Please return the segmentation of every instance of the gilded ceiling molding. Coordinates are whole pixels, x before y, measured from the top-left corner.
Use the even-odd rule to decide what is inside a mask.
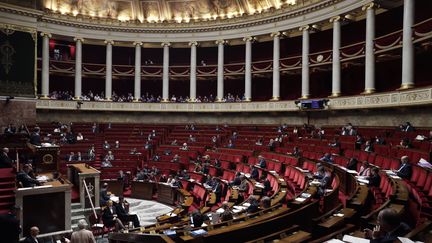
[[[162,42],[161,45],[163,47],[167,46],[170,47],[171,45],[171,43],[169,42]]]
[[[362,7],[362,11],[365,11],[371,9],[376,9],[380,7],[380,5],[374,2],[371,2],[367,4]]]
[[[218,44],[227,45],[228,43],[228,41],[226,40],[220,39],[222,40],[217,40],[216,39],[215,44],[220,45]]]
[[[42,37],[47,36],[48,38],[52,38],[52,34],[51,33],[41,32],[40,35]]]
[[[329,21],[330,23],[337,22],[342,20],[342,17],[340,16],[335,16],[329,19]]]
[[[115,42],[112,40],[106,40],[105,39],[104,44],[108,45],[109,44],[114,45]]]
[[[197,46],[200,44],[196,41],[192,41],[187,44],[190,46],[194,46],[192,45]]]
[[[137,41],[135,42],[133,42],[133,46],[138,46],[136,45],[142,46],[143,44],[143,42]]]
[[[273,38],[276,37],[279,37],[283,34],[280,32],[274,32],[269,35]]]
[[[73,40],[76,42],[81,41],[83,44],[84,42],[84,38],[80,37],[75,37]]]

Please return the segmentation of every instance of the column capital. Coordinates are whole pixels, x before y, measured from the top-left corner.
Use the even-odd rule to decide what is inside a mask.
[[[250,41],[254,41],[257,39],[255,37],[247,36],[249,37],[244,37],[243,40],[245,42]]]
[[[168,46],[168,47],[172,45],[171,44],[170,42],[165,42],[161,43],[162,48],[163,47]]]
[[[53,37],[52,36],[52,34],[50,33],[41,32],[40,35],[42,37],[47,36],[49,38]]]
[[[132,43],[134,44],[132,45],[137,46],[141,46],[144,44],[142,42],[138,41]]]
[[[371,2],[367,4],[362,7],[362,11],[366,11],[370,9],[375,9],[379,8],[379,5],[378,4],[374,2]]]
[[[200,44],[196,41],[191,41],[187,44],[190,46],[197,46]]]
[[[112,40],[105,40],[104,42],[107,46],[109,44],[114,45],[114,41]]]
[[[224,45],[229,43],[228,42],[227,40],[219,39],[221,40],[217,40],[216,39],[215,44],[219,45],[220,44]]]
[[[335,16],[329,19],[330,24],[331,23],[337,22],[342,20],[342,17],[340,16]]]
[[[306,26],[299,27],[299,30],[302,31],[308,31],[312,28],[311,27],[310,25],[306,25]]]
[[[83,42],[84,42],[84,38],[80,37],[75,37],[73,40],[76,42],[80,41]]]
[[[269,35],[274,38],[275,37],[279,37],[283,34],[280,32],[274,32]]]

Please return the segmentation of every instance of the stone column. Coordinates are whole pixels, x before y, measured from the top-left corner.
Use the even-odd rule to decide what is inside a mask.
[[[161,44],[163,47],[163,73],[162,77],[163,83],[162,102],[168,102],[169,100],[169,46],[172,45],[168,42],[166,42]]]
[[[196,101],[196,90],[197,66],[197,47],[198,43],[195,41],[193,41],[189,43],[189,45],[191,48],[190,68],[190,95],[189,95],[191,103]]]
[[[224,96],[224,44],[227,42],[224,40],[219,40],[215,42],[218,46],[218,57],[217,76],[217,92],[216,101],[222,101],[222,100]]]
[[[110,40],[105,40],[104,42],[106,45],[106,68],[105,87],[105,100],[111,100],[112,96],[112,46],[114,43],[114,41]]]
[[[365,87],[364,94],[370,94],[375,92],[375,59],[374,50],[375,28],[375,8],[378,6],[373,2],[366,5],[362,8],[366,13],[366,30],[365,53]]]
[[[48,98],[49,92],[49,58],[50,60],[49,51],[49,40],[52,36],[48,33],[41,33],[42,38],[43,36],[42,47],[42,74],[41,72],[42,79],[42,83],[41,98]]]
[[[245,41],[245,91],[244,95],[245,97],[245,101],[251,101],[252,99],[252,94],[251,90],[252,82],[252,43],[253,37],[246,37],[242,40]]]
[[[82,44],[85,40],[82,38],[77,37],[73,39],[76,43],[76,47],[75,64],[75,86],[74,95],[76,100],[77,100],[81,99],[82,85]]]
[[[414,23],[414,10],[415,0],[404,0],[404,5],[403,28],[403,35],[402,58],[402,80],[401,89],[406,89],[414,87],[414,53],[413,36],[413,32],[412,28]]]
[[[340,57],[341,37],[340,16],[337,16],[330,19],[330,22],[333,23],[333,40],[332,61],[332,92],[331,97],[337,97],[341,95],[341,66]]]
[[[280,99],[280,38],[281,32],[271,33],[271,37],[273,37],[273,83],[272,100],[276,101]]]
[[[309,26],[305,26],[300,28],[300,31],[302,31],[302,86],[301,99],[305,99],[309,98],[310,94],[309,85],[309,32],[310,28]]]
[[[142,42],[134,42],[135,50],[135,67],[134,86],[134,101],[139,101],[139,100],[141,96],[141,52]]]

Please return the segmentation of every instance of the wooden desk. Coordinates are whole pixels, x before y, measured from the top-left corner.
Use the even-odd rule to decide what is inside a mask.
[[[131,184],[131,197],[134,198],[148,200],[152,200],[154,188],[155,188],[155,183],[153,182],[136,181],[132,181]]]
[[[157,188],[158,194],[157,201],[165,204],[174,205],[174,204],[176,200],[176,193],[177,187],[172,187],[171,185],[163,183],[159,183],[157,184]]]
[[[44,185],[30,188],[20,188],[16,190],[16,197],[15,206],[22,208],[22,212],[19,216],[19,218],[22,229],[21,237],[26,236],[29,232],[31,227],[36,225],[40,228],[40,233],[44,234],[63,231],[71,229],[71,192],[72,184],[66,179],[62,179],[62,181],[56,180],[44,183]],[[52,179],[52,173],[40,174],[44,175],[51,179]]]
[[[301,230],[294,233],[287,237],[280,239],[278,242],[294,243],[303,242],[311,238],[311,234],[307,232]]]
[[[123,196],[124,187],[124,183],[123,181],[113,180],[104,180],[100,182],[100,184],[107,183],[108,185],[108,191],[115,195],[116,196]]]
[[[84,185],[83,181],[85,181],[88,187],[90,196],[92,201],[95,208],[99,208],[100,186],[100,171],[99,171],[92,167],[88,166],[84,163],[78,164],[68,164],[68,178],[75,186],[79,186],[80,199],[80,203],[82,208],[90,208],[91,206],[90,201],[87,195]]]

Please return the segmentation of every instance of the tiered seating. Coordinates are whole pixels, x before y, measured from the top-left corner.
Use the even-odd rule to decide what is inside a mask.
[[[8,212],[11,206],[15,205],[15,192],[14,192],[16,188],[15,181],[15,174],[12,169],[11,169],[5,168],[7,169],[0,169],[0,214],[3,214]]]

